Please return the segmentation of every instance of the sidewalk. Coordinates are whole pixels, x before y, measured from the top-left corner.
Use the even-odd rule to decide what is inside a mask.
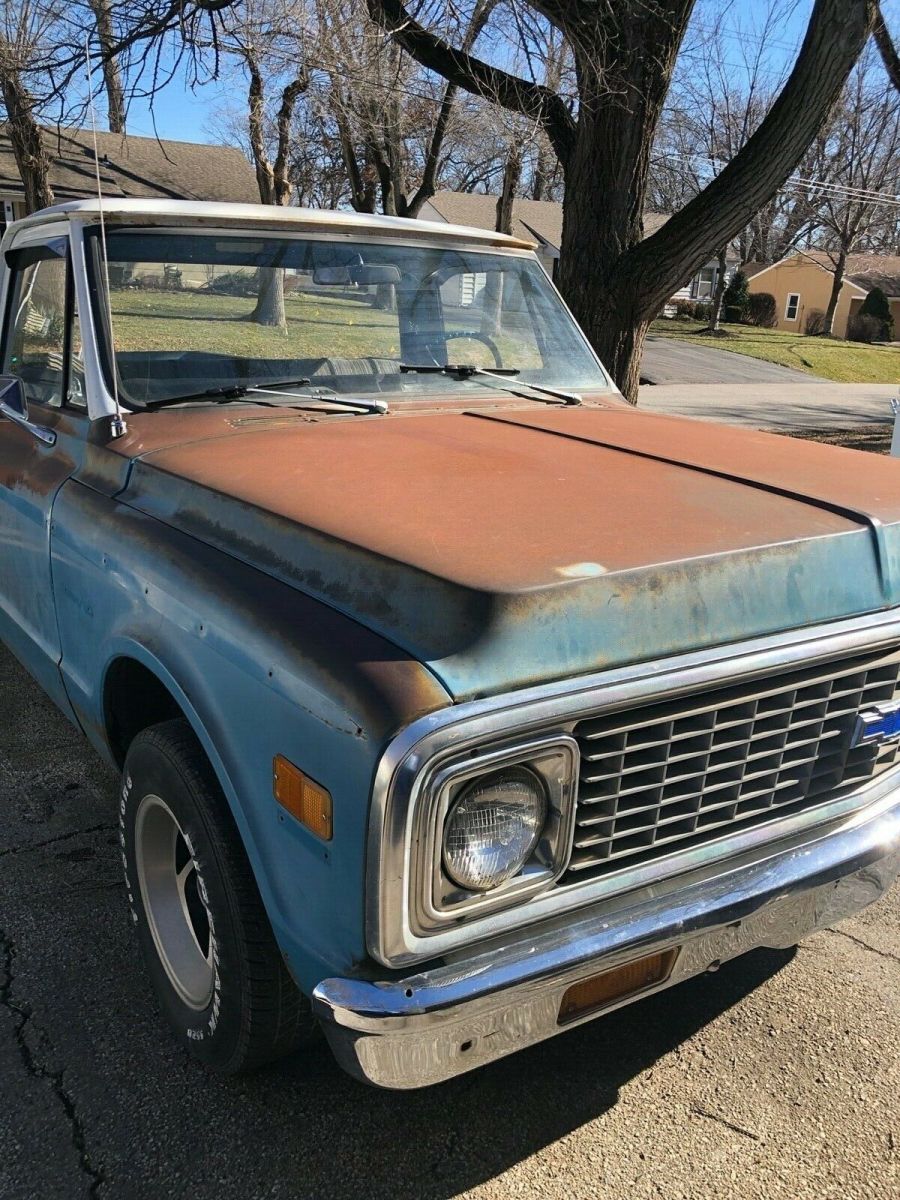
[[[644,411],[676,414],[714,421],[777,430],[813,428],[848,428],[893,421],[890,399],[900,397],[900,381],[896,384],[847,384],[811,381],[808,383],[702,384],[643,385],[640,389],[638,407]]]

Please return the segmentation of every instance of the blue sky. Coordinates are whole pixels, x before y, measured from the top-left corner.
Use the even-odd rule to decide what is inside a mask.
[[[152,114],[147,101],[135,100],[130,103],[128,125],[129,132],[152,137],[155,131],[160,137],[186,141],[209,142],[222,140],[215,128],[217,112],[241,105],[245,87],[239,78],[230,75],[226,80],[215,81],[191,90],[182,79],[175,78],[155,99]],[[725,47],[733,46],[736,67],[740,57],[741,39],[752,38],[761,7],[760,0],[700,0],[692,20],[700,27],[707,26],[717,12],[724,11],[726,26]],[[796,6],[774,41],[771,52],[771,61],[774,68],[792,60],[803,36],[813,0],[797,0]],[[890,27],[900,32],[900,0],[883,0],[882,6]]]

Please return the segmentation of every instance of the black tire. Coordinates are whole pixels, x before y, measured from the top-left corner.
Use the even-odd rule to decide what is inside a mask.
[[[276,943],[233,818],[207,758],[186,721],[178,719],[156,725],[138,734],[130,745],[124,766],[120,810],[120,834],[127,892],[142,954],[162,1011],[186,1050],[210,1069],[226,1075],[250,1070],[290,1053],[316,1036],[318,1029],[309,1004],[291,979]],[[171,873],[165,868],[171,837],[173,861],[183,865]],[[172,901],[171,886],[179,888],[180,905]]]

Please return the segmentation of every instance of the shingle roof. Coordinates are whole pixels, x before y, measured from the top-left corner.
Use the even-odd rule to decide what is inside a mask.
[[[558,252],[562,234],[562,204],[554,201],[540,201],[516,198],[513,203],[512,232],[514,236],[542,242]],[[495,229],[497,196],[442,191],[436,193],[430,200],[431,205],[447,222],[491,230]],[[650,236],[669,219],[669,214],[649,212],[644,215],[645,236]]]
[[[237,148],[97,132],[102,189],[105,195],[121,197],[153,197],[240,202],[259,202],[259,195],[252,166]],[[61,130],[44,128],[44,144],[52,160],[50,182],[57,201],[90,197],[96,192],[92,133],[87,130]],[[0,130],[0,191],[21,195],[24,191],[8,137]]]
[[[860,254],[847,255],[845,267],[845,278],[867,292],[878,286],[887,296],[894,297],[900,296],[900,255]],[[830,271],[834,270],[834,258],[825,251],[803,252],[803,257],[811,259]]]

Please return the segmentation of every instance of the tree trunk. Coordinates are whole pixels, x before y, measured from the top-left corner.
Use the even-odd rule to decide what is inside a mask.
[[[843,283],[846,264],[847,252],[842,248],[839,253],[837,261],[834,265],[833,272],[833,282],[828,304],[824,317],[822,331],[822,336],[833,337],[833,329],[836,310],[838,304]]]
[[[513,206],[522,171],[522,156],[519,147],[513,143],[509,148],[505,165],[501,189],[496,208],[495,227],[499,233],[512,234]],[[481,333],[494,337],[502,331],[503,273],[499,271],[487,272],[482,304]]]
[[[266,152],[264,125],[265,117],[265,91],[261,73],[254,57],[248,54],[246,59],[250,80],[248,94],[248,124],[250,143],[260,199],[263,204],[278,205],[287,198],[276,187],[275,172]],[[286,316],[284,298],[284,271],[279,268],[259,268],[259,290],[256,304],[247,319],[262,326],[286,329]]]
[[[258,324],[264,326],[286,329],[286,317],[284,295],[284,270],[280,268],[259,268],[259,290],[256,305],[249,319]]]
[[[719,251],[718,255],[716,280],[708,328],[710,332],[716,333],[720,331],[722,304],[726,286],[727,262],[727,247],[722,247]]]
[[[538,201],[543,200],[548,181],[549,169],[549,149],[542,144],[538,149],[531,190],[531,198]]]
[[[109,0],[89,0],[95,19],[98,40],[100,45],[102,69],[107,100],[108,126],[111,133],[125,134],[126,110],[124,94],[118,60],[114,52],[116,40],[112,24]]]
[[[513,208],[514,202],[521,178],[523,164],[521,150],[516,144],[512,143],[509,148],[505,165],[500,194],[497,203],[495,228],[499,233],[512,234]]]
[[[591,335],[592,343],[605,366],[623,395],[632,404],[637,406],[640,381],[640,368],[644,344],[651,322],[618,311],[615,297],[612,297],[612,306],[605,321],[596,323]]]
[[[11,48],[0,34],[0,91],[6,111],[6,130],[9,137],[17,167],[23,183],[25,204],[28,214],[54,204],[54,195],[49,181],[50,159],[44,147],[40,129],[33,116],[33,101],[12,61]]]

